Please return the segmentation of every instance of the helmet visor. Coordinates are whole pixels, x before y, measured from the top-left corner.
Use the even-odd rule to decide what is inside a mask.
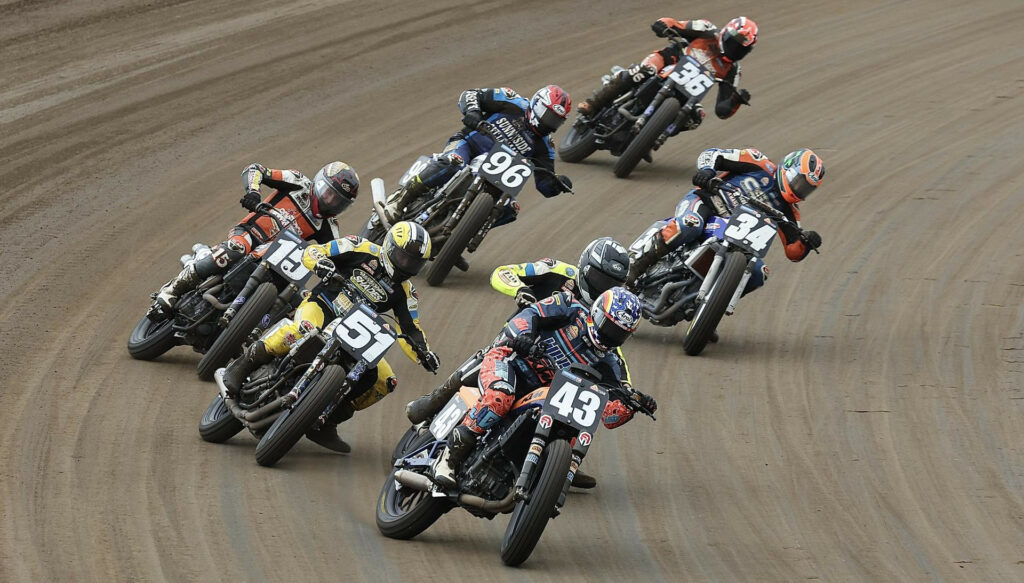
[[[787,182],[790,190],[796,197],[802,201],[807,199],[816,189],[816,185],[810,183],[805,175],[795,171],[791,170],[787,172]]]
[[[733,61],[738,61],[745,57],[754,47],[754,43],[744,46],[747,41],[746,37],[740,34],[734,34],[726,38],[723,42],[723,51],[726,57]]]
[[[396,246],[392,248],[389,256],[397,275],[401,275],[407,278],[418,274],[427,261],[424,257],[411,253],[404,249]]]
[[[612,348],[620,346],[628,339],[632,332],[624,328],[609,318],[602,312],[598,312],[593,318],[593,324],[598,343],[607,348]]]
[[[352,199],[344,193],[338,191],[333,186],[325,182],[322,188],[317,183],[317,192],[315,193],[318,201],[318,210],[321,217],[325,217],[336,216],[340,214],[352,204]]]
[[[538,129],[545,134],[550,134],[557,130],[565,121],[565,117],[560,116],[554,112],[551,108],[539,103],[533,108],[533,115],[537,120]]]
[[[590,296],[595,298],[602,293],[616,286],[621,286],[625,281],[625,272],[623,272],[623,277],[619,278],[614,277],[592,266],[586,266],[583,272],[583,279],[586,283],[588,290]]]

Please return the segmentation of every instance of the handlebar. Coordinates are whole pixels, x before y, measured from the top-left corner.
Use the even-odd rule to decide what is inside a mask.
[[[742,204],[749,204],[757,208],[768,215],[778,223],[786,224],[796,230],[802,235],[804,230],[778,210],[763,202],[747,195],[740,189],[730,184],[726,183],[719,178],[712,178],[709,185],[712,189],[719,190],[725,190],[736,195]],[[821,253],[815,248],[811,249],[816,253]]]
[[[504,135],[494,129],[496,127],[485,119],[477,124],[475,130],[485,134],[496,142],[511,147]],[[544,174],[548,174],[557,180],[565,193],[576,194],[562,179],[559,175],[552,171],[542,167],[538,167],[531,162],[530,164],[534,172],[538,172]]]

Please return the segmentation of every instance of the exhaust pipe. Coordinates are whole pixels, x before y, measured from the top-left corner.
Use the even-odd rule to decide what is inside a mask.
[[[501,500],[496,501],[488,500],[475,496],[467,494],[463,494],[459,496],[459,502],[464,505],[476,507],[487,512],[501,513],[511,511],[515,506],[515,490],[511,488],[509,494]]]
[[[395,472],[393,478],[400,484],[416,490],[425,491],[430,491],[434,484],[430,478],[422,474],[402,469]]]
[[[387,199],[386,187],[383,179],[378,177],[371,180],[371,194],[373,207],[381,223],[386,229],[392,228],[385,217],[384,209]]]

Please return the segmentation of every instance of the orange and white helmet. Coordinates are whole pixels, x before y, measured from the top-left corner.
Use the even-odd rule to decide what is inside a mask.
[[[803,148],[790,153],[786,156],[776,170],[776,179],[780,192],[785,200],[791,204],[795,204],[807,199],[814,190],[820,185],[825,173],[823,162],[819,156],[809,148]]]
[[[742,16],[731,20],[718,33],[719,48],[726,59],[733,62],[738,61],[747,55],[753,48],[757,41],[758,25],[752,20]]]

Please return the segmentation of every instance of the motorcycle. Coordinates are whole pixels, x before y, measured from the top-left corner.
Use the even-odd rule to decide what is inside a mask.
[[[297,306],[302,297],[297,293],[308,281],[310,273],[301,263],[301,251],[307,243],[293,232],[294,218],[262,202],[257,211],[272,215],[280,230],[273,241],[258,247],[237,262],[224,274],[209,277],[194,289],[182,295],[169,313],[153,303],[131,332],[127,345],[130,356],[140,360],[153,360],[177,345],[191,345],[196,352],[205,355],[198,368],[200,377],[209,381],[213,371],[238,353],[245,336],[259,323],[267,324]],[[211,254],[210,247],[198,243],[192,246],[192,253],[180,257],[182,268]],[[156,291],[150,296],[155,300]]]
[[[468,264],[462,255],[463,252],[474,253],[489,231],[504,214],[516,212],[516,197],[537,168],[508,142],[503,133],[485,120],[476,128],[492,138],[494,145],[490,151],[475,157],[444,184],[409,204],[401,219],[420,223],[430,234],[432,245],[437,249],[426,274],[426,281],[432,286],[442,285],[453,266],[468,272]],[[384,212],[387,199],[384,181],[377,177],[371,183],[373,206],[371,216],[358,235],[380,244],[390,227]],[[420,156],[399,180],[399,189],[404,188],[412,177],[424,169],[431,160],[429,156]],[[561,181],[566,191],[571,192],[566,183]]]
[[[200,419],[199,432],[202,440],[220,444],[246,428],[259,440],[255,454],[257,463],[263,466],[273,466],[309,431],[319,429],[348,396],[352,384],[377,365],[391,346],[400,339],[405,339],[422,360],[427,350],[412,343],[410,337],[396,332],[397,323],[391,324],[360,299],[360,293],[341,276],[335,275],[331,277],[344,288],[334,301],[337,316],[320,331],[306,334],[295,343],[288,353],[253,371],[242,385],[237,395],[230,395],[223,382],[224,368],[218,369],[213,376],[220,390]]]
[[[580,162],[599,149],[605,149],[618,158],[612,171],[619,178],[627,178],[641,160],[652,162],[651,153],[659,149],[668,139],[685,130],[684,124],[692,115],[696,107],[716,83],[730,85],[686,52],[677,64],[666,66],[655,76],[617,98],[610,104],[588,118],[578,116],[559,144],[558,153],[563,161],[573,163]],[[616,65],[602,80],[606,85],[624,69]],[[670,36],[668,41],[684,50],[689,42],[678,36]]]
[[[780,224],[787,224],[800,231],[798,226],[763,200],[756,189],[750,194],[719,179],[713,179],[711,190],[716,192],[707,200],[717,211],[705,224],[703,241],[669,252],[637,279],[636,285],[645,317],[657,326],[673,326],[684,320],[690,321],[683,342],[684,351],[691,356],[701,354],[708,342],[717,339],[716,330],[723,316],[733,314],[759,259],[763,260],[775,239]],[[630,247],[631,252],[639,253],[652,232],[662,227],[656,224],[643,233]]]
[[[654,418],[632,395],[619,388],[607,389],[596,384],[601,376],[590,366],[573,364],[558,371],[548,387],[541,387],[514,402],[509,413],[478,440],[476,447],[461,464],[455,475],[458,486],[452,491],[441,490],[430,476],[431,469],[445,448],[449,434],[483,395],[480,388],[465,385],[433,417],[409,430],[396,447],[394,467],[382,487],[376,510],[376,523],[381,533],[390,538],[410,539],[427,529],[442,515],[456,506],[461,506],[475,516],[490,519],[500,513],[512,513],[499,551],[505,565],[518,565],[525,561],[535,548],[549,519],[559,516],[572,480],[592,443],[610,393],[629,402],[631,407]]]

